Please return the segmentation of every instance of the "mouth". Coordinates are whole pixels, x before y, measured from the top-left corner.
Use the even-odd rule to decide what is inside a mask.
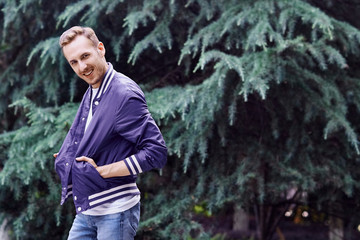
[[[92,75],[90,74],[94,71],[92,70],[89,71],[82,74],[87,77],[87,76]]]

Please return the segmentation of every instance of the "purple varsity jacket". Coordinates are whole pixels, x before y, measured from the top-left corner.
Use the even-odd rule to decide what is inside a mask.
[[[91,103],[91,86],[88,89],[84,95],[72,125],[63,143],[55,162],[55,169],[61,180],[62,189],[61,200],[62,205],[72,194],[77,213],[108,202],[127,196],[141,194],[136,184],[136,178],[137,174],[156,168],[162,168],[166,162],[167,154],[167,149],[161,133],[155,122],[149,113],[144,95],[139,86],[133,81],[124,75],[115,71],[109,62],[109,68],[92,103]],[[75,157],[85,156],[91,158],[100,166],[123,160],[132,175],[124,177],[102,178],[96,169],[89,163],[76,161]],[[93,117],[85,133],[84,132],[86,122],[91,104],[93,111]]]

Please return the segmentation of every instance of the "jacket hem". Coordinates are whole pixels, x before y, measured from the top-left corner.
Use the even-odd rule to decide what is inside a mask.
[[[89,206],[93,207],[97,205],[99,205],[112,200],[130,195],[137,195],[141,193],[137,187],[136,183],[130,183],[123,185],[119,186],[100,192],[93,194],[88,197],[89,202]]]

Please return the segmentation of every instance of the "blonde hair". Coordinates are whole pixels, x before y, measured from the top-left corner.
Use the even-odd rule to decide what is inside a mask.
[[[92,41],[95,47],[97,47],[99,43],[100,42],[95,33],[93,29],[89,27],[88,27],[75,26],[67,30],[60,36],[59,43],[60,47],[62,48],[73,41],[76,37],[82,35],[86,37]]]

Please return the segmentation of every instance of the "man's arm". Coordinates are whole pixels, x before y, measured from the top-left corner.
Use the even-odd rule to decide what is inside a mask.
[[[136,175],[140,173],[148,171],[155,168],[161,168],[166,164],[167,149],[162,135],[154,120],[151,116],[148,110],[145,99],[139,95],[134,95],[128,99],[116,113],[116,119],[114,128],[117,133],[131,143],[133,143],[136,147],[137,152],[132,155],[122,159],[126,165],[131,175]]]
[[[124,161],[121,161],[102,166],[97,166],[94,160],[90,158],[84,156],[76,158],[77,161],[85,161],[89,163],[94,167],[96,168],[96,169],[103,178],[107,178],[116,177],[126,176],[130,175],[130,173]]]

